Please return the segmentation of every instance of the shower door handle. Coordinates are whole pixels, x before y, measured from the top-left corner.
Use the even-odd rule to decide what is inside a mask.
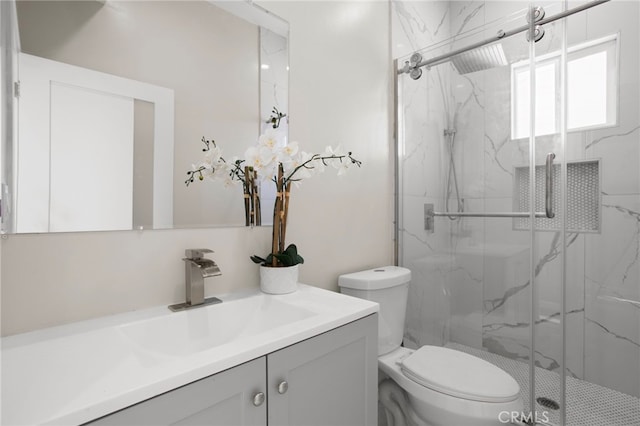
[[[547,218],[552,218],[556,215],[553,211],[553,161],[555,158],[555,153],[548,153],[546,157],[545,172],[545,213]]]

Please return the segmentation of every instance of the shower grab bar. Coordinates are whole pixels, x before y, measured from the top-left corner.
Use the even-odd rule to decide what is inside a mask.
[[[530,29],[532,24],[528,24],[508,31],[500,30],[496,36],[484,40],[439,56],[426,60],[422,60],[413,66],[409,65],[408,60],[403,68],[397,69],[397,74],[409,73],[413,69],[432,66],[445,62],[451,57],[495,42],[513,35],[521,33]],[[609,2],[611,0],[592,0],[574,8],[564,11],[550,17],[535,22],[536,25],[543,25],[566,17],[601,4]]]
[[[526,218],[530,217],[530,212],[438,212],[427,206],[426,212],[426,215],[434,217],[483,217],[490,218],[488,217],[501,218]],[[548,217],[546,212],[535,212],[534,217],[544,218]],[[427,204],[428,206],[434,206],[431,204]]]
[[[425,205],[425,228],[431,232],[433,229],[433,217],[467,217],[500,218],[528,218],[532,214],[528,212],[440,212],[434,211],[434,205],[429,203]],[[539,218],[552,218],[556,216],[553,210],[553,161],[555,158],[555,153],[548,153],[546,157],[545,166],[545,212],[537,212],[533,213],[534,217]]]

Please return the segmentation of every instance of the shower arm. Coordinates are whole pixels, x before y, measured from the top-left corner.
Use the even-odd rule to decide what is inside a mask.
[[[412,66],[407,61],[403,68],[397,70],[397,74],[409,73],[411,70],[436,65],[445,62],[450,58],[459,54],[493,43],[502,39],[528,30],[532,27],[529,24],[507,31],[500,30],[497,35],[457,50],[427,60],[423,60]],[[589,2],[568,10],[559,13],[550,17],[539,20],[534,24],[540,26],[566,17],[590,8],[611,1],[609,0],[594,0]]]

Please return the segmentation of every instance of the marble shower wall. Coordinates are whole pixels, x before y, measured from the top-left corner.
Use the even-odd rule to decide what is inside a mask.
[[[405,340],[407,346],[456,342],[522,360],[529,360],[531,304],[529,232],[515,230],[512,220],[472,218],[455,221],[437,217],[435,233],[424,231],[423,203],[434,203],[437,211],[445,208],[445,185],[452,151],[465,211],[512,211],[514,192],[514,168],[529,164],[528,140],[511,140],[511,96],[510,67],[502,67],[460,76],[449,62],[424,71],[422,78],[416,81],[400,75],[398,89],[400,117],[401,165],[400,259],[413,273]],[[613,1],[567,19],[569,46],[620,32],[620,93],[618,123],[614,127],[569,133],[563,158],[559,136],[540,137],[537,141],[536,164],[543,164],[545,153],[555,151],[559,160],[601,159],[602,219],[600,233],[567,233],[566,293],[567,297],[566,337],[568,374],[636,396],[640,396],[640,261],[640,109],[638,1]],[[431,57],[450,48],[442,42],[455,35],[464,38],[459,45],[493,36],[497,30],[523,25],[525,3],[481,1],[426,2],[392,1],[392,44],[400,66],[412,52],[422,49],[423,56]],[[559,372],[561,352],[560,304],[562,276],[562,240],[560,232],[536,232],[534,245],[536,365]],[[503,41],[503,48],[510,62],[527,57],[528,46],[522,34]],[[536,55],[557,50],[561,42],[559,24],[547,25],[545,38],[536,45]],[[558,13],[560,2],[545,2],[547,13]],[[443,133],[445,129],[456,129],[453,141]],[[457,204],[455,194],[450,197],[449,208],[455,210]],[[508,14],[510,19],[495,22]]]
[[[589,40],[620,31],[619,106],[619,124],[615,127],[572,135],[568,143],[584,149],[582,155],[587,158],[600,158],[602,163],[602,233],[584,236],[584,356],[584,379],[636,396],[640,396],[640,297],[640,52],[640,32],[638,26],[640,15],[640,4],[636,1],[613,1],[588,12],[580,21],[569,23],[576,26],[575,35],[580,29]]]

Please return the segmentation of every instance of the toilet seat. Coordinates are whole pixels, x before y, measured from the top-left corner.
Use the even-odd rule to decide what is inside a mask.
[[[439,346],[423,346],[399,362],[402,373],[408,378],[420,385],[451,396],[475,401],[500,403],[513,401],[518,398],[520,389],[517,383],[508,373],[488,362],[467,353]]]

